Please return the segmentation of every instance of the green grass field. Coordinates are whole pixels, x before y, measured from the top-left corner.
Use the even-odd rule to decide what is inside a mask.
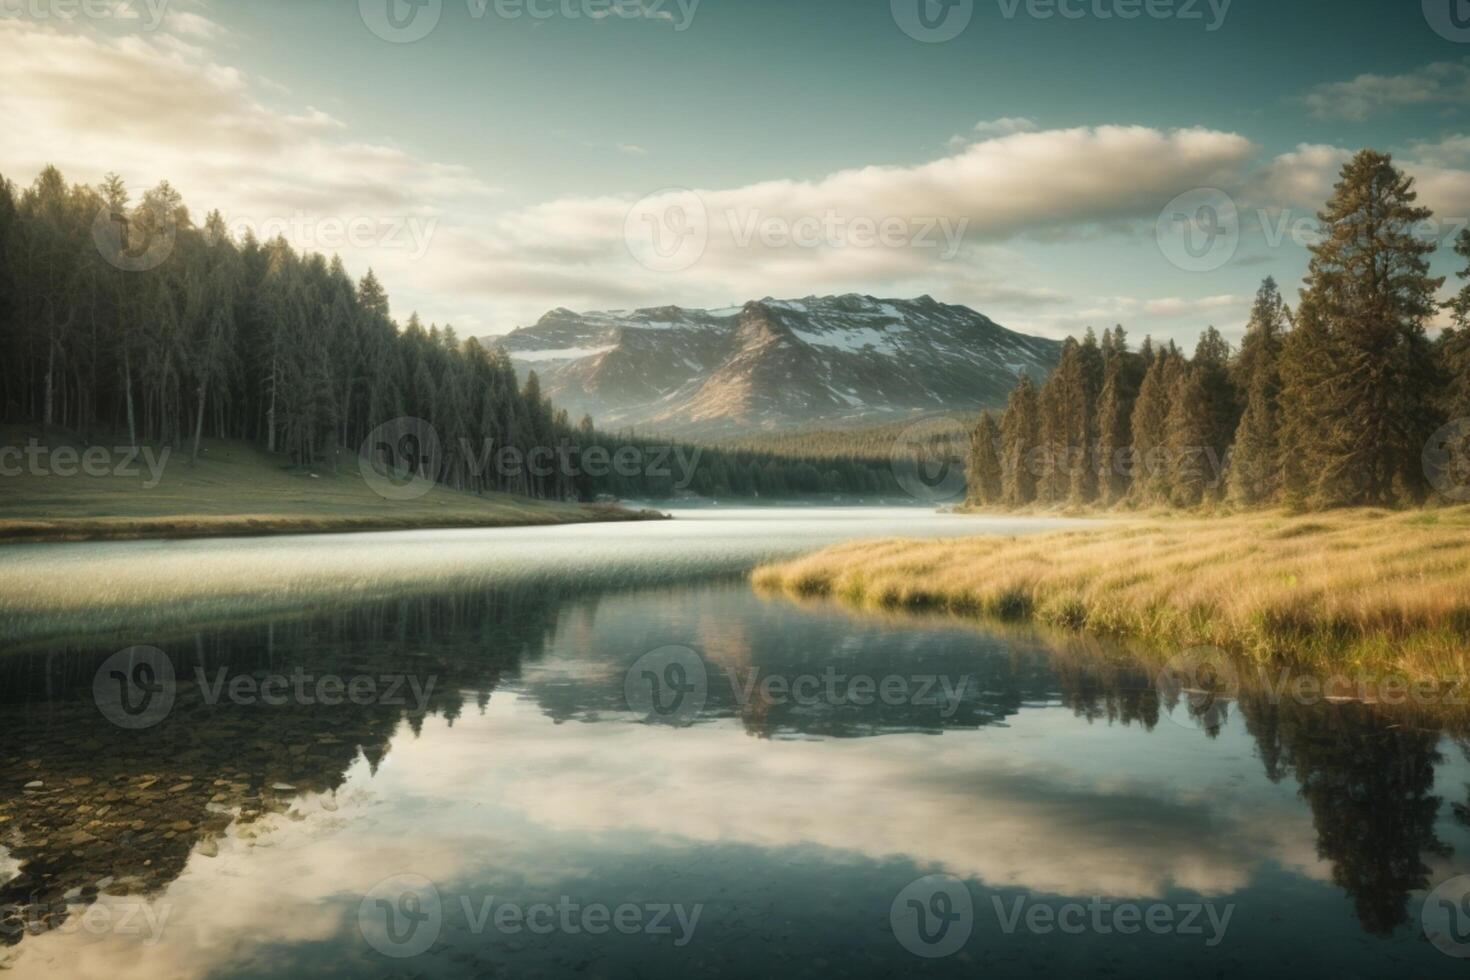
[[[350,458],[336,470],[287,468],[281,460],[247,443],[209,440],[197,463],[191,464],[187,451],[148,450],[126,467],[126,454],[107,452],[108,463],[87,467],[97,476],[83,472],[80,455],[87,447],[53,432],[41,441],[52,449],[68,445],[78,456],[48,454],[40,465],[13,451],[0,456],[0,541],[176,537],[556,524],[654,517],[608,505],[582,505],[538,500],[506,494],[475,495],[437,488],[412,501],[387,500],[373,491]],[[0,449],[25,446],[39,435],[36,429],[0,428]],[[125,440],[93,439],[106,447]]]

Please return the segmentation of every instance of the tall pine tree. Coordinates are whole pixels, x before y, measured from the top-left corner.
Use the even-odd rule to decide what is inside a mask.
[[[1125,330],[1120,326],[1104,336],[1104,377],[1097,414],[1097,446],[1098,499],[1107,507],[1125,499],[1129,489],[1130,458],[1132,446],[1132,415],[1140,384],[1147,366],[1143,357],[1128,350]]]
[[[1280,363],[1282,347],[1289,322],[1289,313],[1274,279],[1267,277],[1258,291],[1242,345],[1234,366],[1235,385],[1244,395],[1244,411],[1236,432],[1230,464],[1229,490],[1231,499],[1244,506],[1255,506],[1274,500],[1280,489],[1279,433],[1281,422],[1279,405],[1281,385]]]
[[[967,474],[968,502],[971,506],[992,507],[1001,503],[1003,490],[1003,470],[1001,452],[1001,432],[991,412],[985,411],[981,416],[973,434]]]
[[[1010,395],[1001,426],[1003,465],[1003,501],[1006,506],[1015,507],[1025,506],[1036,500],[1035,454],[1040,442],[1040,422],[1039,401],[1036,389],[1028,375],[1023,374]]]
[[[1303,302],[1319,320],[1321,350],[1290,345],[1292,358],[1321,357],[1335,368],[1305,392],[1292,388],[1292,396],[1308,399],[1291,410],[1308,415],[1306,440],[1299,431],[1286,452],[1300,455],[1307,500],[1316,505],[1385,505],[1403,497],[1420,498],[1426,485],[1420,459],[1427,436],[1437,427],[1434,394],[1437,373],[1424,327],[1436,308],[1435,294],[1444,280],[1429,276],[1427,258],[1436,245],[1415,235],[1415,227],[1430,219],[1430,210],[1417,206],[1413,180],[1394,167],[1390,155],[1364,149],[1345,166],[1331,198],[1320,215],[1324,239],[1313,247]],[[1309,373],[1316,369],[1296,362],[1291,370]]]

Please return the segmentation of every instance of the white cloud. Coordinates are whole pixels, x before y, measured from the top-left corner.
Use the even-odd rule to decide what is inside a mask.
[[[951,138],[948,145],[953,149],[957,149],[977,139],[987,139],[1011,135],[1018,133],[1037,131],[1040,127],[1034,120],[1026,117],[1001,117],[993,120],[983,120],[976,123],[969,134],[957,135]]]
[[[165,15],[163,22],[165,29],[177,35],[190,36],[207,40],[215,40],[229,35],[229,31],[217,23],[192,12],[169,9]]]
[[[1074,287],[1051,266],[1021,258],[1039,244],[1093,248],[1086,242],[1148,242],[1163,203],[1191,188],[1218,187],[1238,196],[1243,208],[1292,208],[1310,216],[1326,199],[1349,149],[1306,143],[1255,168],[1256,147],[1243,135],[1200,128],[1170,130],[1117,125],[1046,130],[1025,116],[983,120],[952,150],[926,163],[851,167],[809,180],[777,180],[696,190],[709,219],[710,238],[697,264],[675,273],[654,272],[637,263],[625,239],[625,223],[638,195],[568,196],[501,211],[489,185],[470,168],[438,161],[355,130],[347,120],[224,62],[215,49],[226,34],[203,14],[171,10],[160,31],[111,37],[73,25],[0,20],[0,118],[27,137],[0,146],[0,171],[22,184],[50,162],[74,180],[97,182],[109,169],[123,174],[135,194],[167,177],[197,214],[217,206],[238,223],[320,218],[416,221],[432,231],[425,262],[411,248],[339,246],[297,239],[298,246],[341,252],[354,275],[372,265],[385,280],[400,318],[412,309],[469,333],[499,332],[533,320],[553,306],[593,309],[666,304],[719,306],[754,297],[854,291],[894,295],[928,294],[983,309],[1025,329],[1061,334],[1084,324],[1178,316],[1191,332],[1205,315],[1230,325],[1233,311],[1216,282],[1200,280],[1203,296],[1073,302]],[[1470,214],[1470,135],[1411,145],[1399,162],[1418,178],[1423,202],[1441,215]],[[810,244],[778,244],[760,234],[763,221],[790,228],[833,220],[842,226],[835,240],[822,233]],[[852,224],[887,220],[906,230],[897,246],[859,242]],[[1468,69],[1447,63],[1425,70],[1443,95]],[[1364,76],[1346,85],[1361,98],[1405,89]],[[602,147],[630,158],[649,152],[631,140]]]
[[[1177,297],[1167,297],[1138,301],[1131,303],[1145,314],[1151,316],[1178,316],[1203,314],[1223,310],[1242,311],[1250,306],[1251,297],[1229,294],[1188,299]]]
[[[977,122],[973,128],[974,133],[983,138],[1011,135],[1016,133],[1037,131],[1040,127],[1034,120],[1026,117],[1003,117],[992,120],[984,120]]]
[[[507,288],[537,298],[527,315],[547,302],[585,308],[668,302],[721,305],[734,297],[856,291],[907,294],[930,292],[963,303],[1005,296],[1024,305],[1059,301],[1055,290],[1019,285],[1004,267],[1016,264],[1002,243],[1039,234],[1065,238],[1100,229],[1152,224],[1162,202],[1196,185],[1236,184],[1255,147],[1240,135],[1197,129],[1163,131],[1137,126],[1105,126],[1025,133],[977,142],[954,154],[916,166],[871,166],[839,171],[813,181],[775,180],[737,187],[696,190],[698,206],[707,217],[708,243],[696,264],[678,273],[651,272],[635,262],[625,242],[625,222],[635,202],[629,197],[568,197],[521,208],[462,238],[430,272],[439,288],[505,299]],[[904,228],[900,247],[866,246],[858,227],[893,221]],[[813,229],[811,248],[762,236],[761,228],[801,229]],[[672,190],[644,202],[640,209],[655,216],[690,197]]]
[[[1164,131],[1136,125],[1040,131],[1030,119],[1011,117],[979,123],[976,143],[917,166],[858,166],[811,180],[779,180],[699,191],[711,220],[711,238],[699,263],[679,274],[654,273],[636,262],[624,238],[624,224],[636,195],[561,198],[503,213],[492,206],[492,188],[467,167],[441,163],[355,132],[348,123],[222,61],[212,48],[220,34],[201,13],[170,18],[159,32],[111,38],[64,26],[0,20],[0,115],[27,137],[0,148],[0,170],[22,183],[51,162],[71,179],[95,183],[109,170],[122,174],[136,194],[167,177],[195,212],[217,207],[238,224],[317,218],[439,221],[422,262],[405,249],[338,247],[296,239],[298,246],[340,251],[355,275],[372,265],[386,281],[400,318],[413,308],[442,323],[452,312],[464,332],[502,330],[534,319],[551,306],[717,305],[757,296],[856,291],[908,295],[927,293],[980,307],[1060,307],[1067,299],[1005,247],[1020,238],[1073,239],[1150,225],[1162,201],[1197,185],[1236,186],[1255,149],[1242,135],[1199,129]],[[769,219],[791,226],[830,218],[846,224],[835,241],[824,235],[811,247],[772,244],[753,230]],[[851,223],[889,219],[906,229],[901,246],[863,244]],[[628,141],[615,150],[637,157],[644,147]]]
[[[920,868],[958,875],[987,890],[1024,888],[1040,894],[1083,898],[1097,894],[1133,901],[1164,900],[1184,889],[1209,900],[1237,894],[1267,875],[1291,875],[1294,884],[1330,884],[1332,866],[1318,854],[1316,830],[1291,785],[1266,786],[1247,749],[1210,768],[1170,769],[1171,777],[1138,778],[1104,767],[1038,758],[1037,744],[1081,745],[1096,738],[1056,709],[1016,720],[1031,747],[1023,756],[1010,729],[860,739],[768,740],[751,738],[737,722],[699,725],[675,731],[621,721],[555,723],[528,699],[504,689],[493,694],[484,713],[466,712],[451,727],[432,717],[415,738],[401,726],[375,776],[360,760],[333,794],[304,793],[293,802],[292,813],[228,828],[213,859],[194,852],[182,873],[147,906],[162,927],[154,947],[121,929],[99,932],[67,927],[27,938],[19,948],[21,975],[60,963],[78,980],[215,977],[230,962],[260,963],[288,973],[322,945],[355,958],[355,944],[360,904],[383,880],[409,872],[432,881],[450,916],[467,900],[527,901],[530,896],[566,894],[581,904],[605,899],[595,877],[602,871],[734,851],[758,869],[801,849],[805,866],[843,870],[871,861],[898,868],[895,887]],[[1134,745],[1143,752],[1161,737],[1137,732]],[[464,936],[445,933],[451,957]]]
[[[1240,333],[1249,313],[1252,297],[1238,294],[1219,294],[1196,297],[1165,296],[1151,297],[1119,295],[1091,299],[1085,306],[1056,313],[1043,314],[1036,319],[1039,330],[1055,336],[1080,335],[1089,325],[1098,331],[1118,323],[1124,325],[1136,344],[1146,334],[1158,340],[1173,339],[1191,349],[1201,330],[1208,325],[1214,324],[1228,337]]]
[[[1277,156],[1252,175],[1242,197],[1250,206],[1274,209],[1291,208],[1313,215],[1332,195],[1342,167],[1353,157],[1354,150],[1335,146],[1302,144],[1294,151]],[[1420,204],[1433,210],[1438,219],[1452,219],[1470,217],[1470,172],[1455,165],[1470,163],[1470,136],[1456,135],[1434,143],[1422,141],[1412,144],[1407,152],[1395,156],[1395,164],[1415,179]]]
[[[1352,151],[1327,145],[1301,144],[1293,151],[1277,156],[1253,174],[1246,191],[1248,201],[1261,207],[1298,208],[1314,212],[1329,198],[1341,167],[1352,157]]]
[[[1362,74],[1349,81],[1321,84],[1312,89],[1302,98],[1311,115],[1320,119],[1336,119],[1360,122],[1381,111],[1414,106],[1449,104],[1463,105],[1470,100],[1470,61],[1433,63],[1421,69],[1398,75]]]
[[[223,63],[192,40],[217,36],[201,15],[175,13],[159,32],[110,37],[86,31],[85,26],[0,19],[0,116],[11,131],[27,134],[0,147],[0,172],[24,185],[46,164],[56,164],[70,180],[94,183],[110,170],[122,175],[136,196],[162,178],[174,183],[195,215],[217,207],[235,224],[287,226],[320,224],[324,219],[423,223],[493,192],[467,168],[425,160],[402,147],[350,138],[346,122],[312,106],[277,108],[262,95],[280,90]],[[390,285],[413,280],[412,250],[389,243],[366,248],[331,248],[296,239],[297,246],[342,252],[351,269],[360,275],[372,264]],[[183,29],[191,41],[169,32]]]

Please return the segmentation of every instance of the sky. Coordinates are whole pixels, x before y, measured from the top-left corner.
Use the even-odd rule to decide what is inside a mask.
[[[1238,339],[1259,280],[1272,274],[1294,301],[1319,210],[1344,159],[1365,145],[1394,153],[1437,218],[1422,233],[1445,242],[1433,269],[1451,277],[1458,266],[1447,245],[1470,215],[1470,25],[1460,0],[549,0],[0,0],[0,173],[24,188],[47,163],[86,183],[116,171],[136,195],[165,178],[180,190],[195,219],[218,207],[233,229],[283,234],[299,247],[340,254],[355,276],[374,268],[403,320],[412,312],[469,336],[502,333],[556,308],[727,307],[752,299],[852,292],[966,304],[1017,330],[1055,337],[1113,325],[1190,345],[1207,324]]]

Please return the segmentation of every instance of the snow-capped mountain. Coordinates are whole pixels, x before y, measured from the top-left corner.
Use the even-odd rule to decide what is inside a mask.
[[[503,346],[522,374],[536,369],[546,394],[576,417],[589,412],[602,428],[636,427],[669,433],[722,433],[823,423],[882,421],[917,412],[966,411],[1002,405],[1019,372],[1028,372],[1039,382],[1058,361],[1060,343],[1010,331],[967,307],[939,303],[927,295],[909,301],[850,295],[781,301],[769,298],[726,309],[694,310],[671,307],[578,314],[562,308],[549,312],[535,324],[485,341]]]

